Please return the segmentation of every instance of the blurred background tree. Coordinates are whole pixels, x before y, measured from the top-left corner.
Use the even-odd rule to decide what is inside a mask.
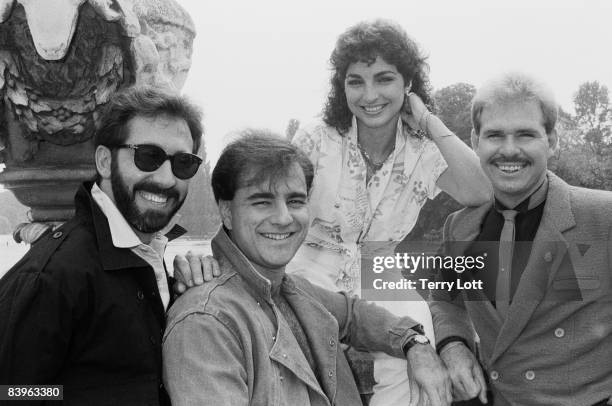
[[[563,111],[560,112],[560,119],[557,128],[560,142],[554,158],[548,163],[551,169],[570,184],[595,189],[612,190],[612,112],[610,104],[608,88],[595,81],[582,83],[574,97],[574,105],[575,115],[571,115]]]
[[[601,155],[607,152],[611,141],[612,113],[610,109],[608,88],[596,81],[583,83],[579,88],[573,99],[576,113],[574,118],[577,126],[580,130],[585,144],[589,146],[594,154]]]
[[[471,120],[471,102],[476,92],[476,88],[473,85],[465,83],[458,83],[438,90],[434,92],[434,99],[438,117],[445,123],[448,128],[467,144],[470,145],[470,136],[472,127]]]

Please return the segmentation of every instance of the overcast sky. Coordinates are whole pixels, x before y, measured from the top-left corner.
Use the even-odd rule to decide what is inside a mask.
[[[192,58],[192,68],[183,91],[204,107],[208,158],[214,162],[228,138],[227,134],[247,126],[264,127],[283,133],[290,118],[298,118],[302,124],[314,120],[320,112],[328,90],[329,70],[328,59],[338,35],[351,25],[361,20],[381,17],[397,20],[429,56],[431,84],[437,89],[458,82],[467,82],[478,86],[489,77],[510,69],[519,69],[540,76],[553,87],[562,106],[572,112],[572,95],[583,81],[597,80],[612,88],[612,0],[522,0],[502,1],[480,0],[429,0],[413,1],[303,0],[299,1],[247,0],[204,1],[200,0],[178,0],[192,16],[197,29]]]

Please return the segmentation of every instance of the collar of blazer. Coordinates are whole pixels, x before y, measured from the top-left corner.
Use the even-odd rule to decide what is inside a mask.
[[[540,228],[544,225],[557,230],[561,233],[575,226],[574,217],[571,210],[570,193],[569,185],[550,171],[547,174],[549,185],[548,191]],[[480,227],[486,215],[489,211],[493,203],[493,200],[483,205],[476,207],[463,209],[449,216],[451,235],[449,240],[454,241],[471,241],[475,239],[480,231]]]

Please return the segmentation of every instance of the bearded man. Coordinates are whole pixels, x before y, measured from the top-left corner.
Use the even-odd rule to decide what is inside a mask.
[[[165,312],[171,302],[170,285],[163,259],[166,242],[186,231],[172,221],[187,195],[189,181],[197,172],[202,160],[196,154],[202,138],[201,112],[177,93],[142,86],[116,94],[109,104],[95,137],[96,181],[82,184],[75,198],[76,215],[61,227],[43,236],[21,260],[0,281],[0,384],[63,384],[63,399],[69,404],[105,405],[110,404],[153,405],[170,404],[162,383],[161,340],[165,325]]]

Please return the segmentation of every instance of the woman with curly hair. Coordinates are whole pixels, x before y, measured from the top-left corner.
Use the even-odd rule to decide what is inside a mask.
[[[443,190],[461,204],[470,206],[484,204],[490,197],[489,184],[482,171],[475,153],[447,128],[441,120],[430,112],[432,105],[426,59],[401,27],[389,20],[358,23],[339,36],[330,60],[333,70],[331,89],[323,113],[323,121],[299,130],[293,142],[306,152],[315,166],[315,175],[310,199],[311,225],[308,237],[291,264],[291,272],[304,276],[312,282],[332,290],[341,290],[360,295],[361,245],[367,241],[387,242],[387,255],[393,255],[393,248],[413,229],[423,204]],[[375,386],[371,405],[407,404],[410,394],[405,361],[376,356],[374,368]],[[409,301],[377,302],[400,316],[410,316],[425,326],[425,332],[433,342],[431,317],[426,303],[417,295]]]

